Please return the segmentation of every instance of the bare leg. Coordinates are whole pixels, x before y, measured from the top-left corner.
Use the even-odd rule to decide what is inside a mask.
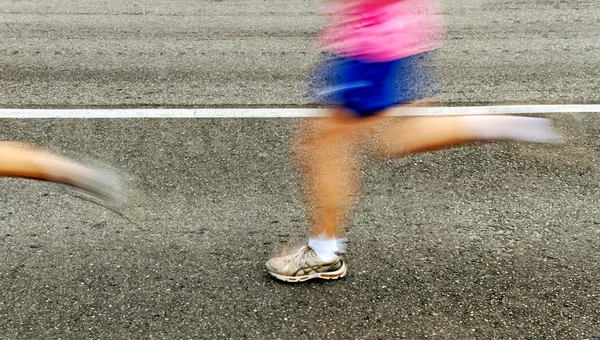
[[[295,142],[294,150],[299,163],[310,227],[310,235],[314,237],[335,238],[341,237],[346,233],[343,229],[356,202],[360,187],[361,148],[366,135],[381,121],[380,117],[357,119],[339,109],[332,111],[331,116],[326,118],[318,118],[305,122]]]
[[[69,184],[69,177],[65,174],[75,172],[84,172],[89,170],[81,165],[59,156],[46,151],[31,144],[16,142],[0,142],[0,176],[9,177],[17,177],[58,182]]]
[[[331,117],[309,121],[304,127],[296,145],[297,155],[302,171],[306,205],[308,209],[311,237],[334,238],[344,237],[346,223],[356,203],[360,188],[361,148],[367,145],[372,146],[376,154],[389,158],[453,147],[476,141],[518,140],[545,143],[555,143],[560,140],[548,120],[539,118],[507,116],[457,116],[402,118],[389,118],[381,115],[364,119],[357,119],[339,109],[332,111]]]
[[[335,279],[346,275],[346,266],[338,252],[343,251],[345,226],[355,205],[360,188],[360,168],[363,148],[370,145],[378,155],[389,158],[451,147],[474,141],[519,140],[534,142],[557,142],[558,138],[548,120],[536,118],[505,116],[482,116],[415,118],[386,118],[382,115],[359,119],[341,109],[332,110],[330,117],[310,120],[304,124],[295,140],[294,149],[300,167],[310,228],[308,244],[294,253],[271,258],[266,264],[268,272],[282,281],[297,282],[315,278]]]
[[[48,181],[66,184],[82,189],[99,198],[115,203],[121,203],[122,199],[120,185],[117,179],[97,170],[90,168],[69,159],[41,149],[31,144],[16,142],[0,142],[0,177],[15,177]]]
[[[375,140],[375,152],[387,158],[393,158],[411,154],[437,150],[462,145],[470,142],[483,141],[496,141],[509,140],[542,143],[560,143],[560,138],[548,119],[513,116],[447,116],[445,117],[423,117],[399,119],[395,122],[384,127]]]

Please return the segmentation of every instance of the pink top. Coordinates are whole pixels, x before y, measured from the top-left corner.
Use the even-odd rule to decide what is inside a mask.
[[[325,3],[326,22],[325,27],[319,38],[323,50],[344,56],[374,62],[389,61],[432,50],[437,48],[441,45],[444,29],[436,0],[334,0]]]

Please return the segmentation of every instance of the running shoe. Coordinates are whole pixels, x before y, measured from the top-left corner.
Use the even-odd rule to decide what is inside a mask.
[[[346,266],[341,256],[337,255],[332,261],[324,261],[316,254],[314,250],[307,245],[301,247],[296,251],[289,255],[271,258],[266,264],[267,269],[270,274],[281,281],[292,282],[301,282],[316,278],[325,279],[337,279],[346,276]]]

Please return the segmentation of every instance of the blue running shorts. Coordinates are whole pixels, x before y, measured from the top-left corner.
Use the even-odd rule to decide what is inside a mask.
[[[356,114],[359,118],[371,116],[392,107],[406,104],[435,95],[438,91],[435,71],[433,67],[431,52],[427,52],[387,62],[368,62],[338,56],[326,53],[307,82],[309,86],[308,96],[318,104],[325,105],[341,106]]]

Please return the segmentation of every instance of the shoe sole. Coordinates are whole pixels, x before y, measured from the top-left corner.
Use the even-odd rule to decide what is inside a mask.
[[[270,272],[268,273],[279,280],[292,283],[301,282],[307,281],[307,280],[319,278],[320,279],[333,280],[345,277],[347,268],[345,263],[342,263],[342,266],[337,270],[332,272],[316,273],[307,275],[299,276],[286,276]]]

